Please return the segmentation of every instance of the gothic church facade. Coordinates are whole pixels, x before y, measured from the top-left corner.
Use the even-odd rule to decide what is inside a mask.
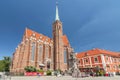
[[[60,70],[64,71],[69,69],[69,59],[70,55],[73,50],[71,47],[71,46],[66,35],[63,35],[63,32],[62,23],[59,18],[58,12],[58,8],[56,5],[56,18],[52,26],[53,30],[53,38],[50,38],[42,34],[36,32],[30,29],[26,28],[24,33],[23,38],[21,42],[16,49],[13,55],[11,67],[11,72],[24,72],[24,68],[27,66],[33,66],[37,68],[37,69],[44,68],[42,69],[47,70],[49,69],[53,70],[62,69]]]

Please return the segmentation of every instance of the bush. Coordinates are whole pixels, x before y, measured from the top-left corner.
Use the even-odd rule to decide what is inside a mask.
[[[27,66],[23,69],[27,72],[36,72],[36,68],[32,66]]]
[[[46,71],[46,75],[50,76],[52,73],[52,71],[48,70]]]
[[[40,73],[45,71],[41,69],[38,69],[37,72],[41,72]]]

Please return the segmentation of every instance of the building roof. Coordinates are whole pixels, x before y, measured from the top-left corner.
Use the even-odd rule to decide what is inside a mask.
[[[62,38],[63,40],[64,46],[69,46],[69,42],[67,36],[65,35],[64,34]]]
[[[56,5],[56,16],[55,20],[61,20],[59,18],[58,7],[57,2]]]
[[[26,28],[25,32],[25,36],[28,38],[30,38],[34,33],[34,37],[35,35],[36,39],[40,39],[44,41],[48,40],[46,41],[51,42],[54,41],[52,39],[48,37],[43,35],[43,34],[38,33],[30,29]],[[68,39],[66,35],[63,35],[62,39],[63,41],[64,46],[69,46],[69,43]]]
[[[118,52],[114,52],[100,49],[96,48],[96,49],[89,50],[85,52],[81,52],[76,55],[78,59],[79,58],[83,58],[82,57],[95,55],[102,54],[116,57],[120,57],[120,53]]]
[[[51,41],[53,40],[48,37],[42,34],[36,32],[30,29],[26,28],[25,32],[25,36],[28,38],[30,38],[32,35],[35,36],[36,39],[40,39],[44,41],[51,42],[53,42]]]

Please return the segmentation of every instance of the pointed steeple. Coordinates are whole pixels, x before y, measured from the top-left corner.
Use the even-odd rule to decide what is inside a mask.
[[[59,18],[58,7],[58,3],[56,1],[56,16],[55,20],[61,20]]]

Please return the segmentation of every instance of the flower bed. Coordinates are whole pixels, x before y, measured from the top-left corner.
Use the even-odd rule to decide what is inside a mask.
[[[36,76],[40,75],[40,76],[44,74],[43,72],[38,72],[40,73],[36,72],[25,72],[24,75],[27,76]]]

